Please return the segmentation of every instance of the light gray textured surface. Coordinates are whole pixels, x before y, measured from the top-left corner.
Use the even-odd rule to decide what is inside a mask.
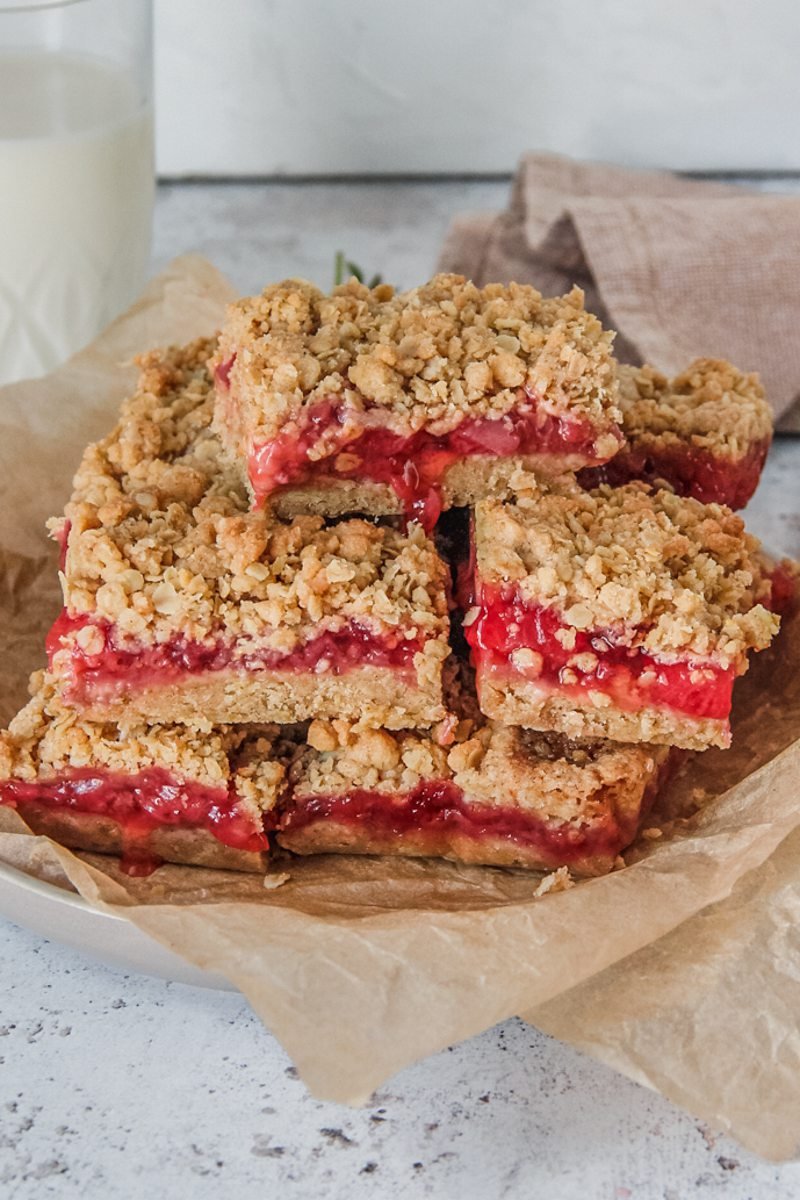
[[[800,130],[794,117],[800,98],[796,60],[800,15],[795,0],[728,1],[586,0],[492,0],[404,0],[402,7],[359,0],[156,0],[156,99],[159,167],[163,173],[219,176],[482,171],[510,171],[521,148],[534,146],[572,155],[653,166],[742,169],[800,168]]]
[[[373,1196],[478,1200],[548,1196],[558,1200],[683,1200],[688,1196],[788,1200],[800,1193],[800,1164],[777,1168],[757,1161],[661,1099],[515,1020],[401,1073],[358,1112],[313,1100],[298,1081],[286,1056],[238,996],[120,975],[9,926],[0,932],[4,968],[0,1060],[0,1193],[9,1200],[46,1197],[155,1197],[226,1200],[265,1196],[354,1200]]]
[[[510,186],[503,182],[417,182],[378,181],[368,182],[247,184],[228,182],[216,185],[171,183],[161,185],[158,196],[154,252],[157,267],[184,248],[200,251],[221,268],[242,293],[261,289],[267,281],[296,276],[307,278],[326,288],[332,286],[335,252],[341,250],[370,274],[380,271],[386,280],[402,287],[412,286],[431,273],[447,226],[455,213],[503,208]]]
[[[645,1090],[514,1020],[407,1070],[382,1089],[368,1109],[354,1111],[312,1100],[296,1078],[286,1056],[238,997],[117,973],[7,923],[0,925],[0,1196],[9,1200],[36,1200],[40,1197],[133,1198],[147,1191],[161,1200],[269,1196],[358,1200],[368,1196],[478,1200],[547,1196],[567,1200],[682,1200],[686,1197],[789,1200],[800,1195],[800,1163],[777,1167],[761,1162]],[[196,249],[210,256],[242,291],[257,288],[268,278],[298,273],[329,284],[334,250],[339,247],[366,266],[405,286],[428,274],[451,213],[502,205],[507,189],[503,184],[198,185],[166,187],[159,197],[155,255],[158,265],[181,250]],[[775,550],[800,556],[800,442],[783,442],[775,446],[749,523]]]

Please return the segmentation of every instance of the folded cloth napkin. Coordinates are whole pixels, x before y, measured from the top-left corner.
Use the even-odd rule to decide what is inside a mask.
[[[528,155],[522,159],[514,180],[509,209],[500,215],[459,216],[449,230],[438,268],[463,274],[479,283],[516,281],[532,283],[546,295],[561,293],[576,283],[585,290],[587,306],[618,332],[616,352],[624,362],[649,362],[668,374],[677,374],[695,357],[725,357],[744,370],[759,370],[780,428],[800,432],[800,197],[755,192],[727,184],[695,181],[669,174],[578,162],[551,155]]]

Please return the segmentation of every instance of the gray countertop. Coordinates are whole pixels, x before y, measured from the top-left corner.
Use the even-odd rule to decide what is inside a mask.
[[[776,1167],[758,1160],[653,1094],[518,1021],[513,1020],[400,1073],[361,1111],[318,1102],[308,1095],[283,1051],[236,994],[208,991],[114,971],[0,920],[0,1194],[12,1200],[46,1197],[139,1197],[146,1188],[159,1198],[298,1198],[425,1197],[491,1200],[546,1195],[561,1200],[681,1200],[685,1197],[788,1200],[800,1195],[800,1163]],[[329,285],[336,249],[403,286],[429,275],[446,226],[455,212],[502,207],[508,190],[504,182],[447,182],[292,184],[168,184],[159,189],[154,256],[156,267],[186,249],[211,257],[241,291],[256,290],[268,279],[299,274]],[[777,552],[800,554],[800,442],[783,441],[775,445],[748,522]]]

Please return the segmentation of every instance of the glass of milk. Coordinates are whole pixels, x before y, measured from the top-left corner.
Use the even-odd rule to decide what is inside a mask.
[[[152,0],[0,0],[0,383],[46,372],[88,342],[133,300],[142,287],[149,263],[154,185],[152,83]]]

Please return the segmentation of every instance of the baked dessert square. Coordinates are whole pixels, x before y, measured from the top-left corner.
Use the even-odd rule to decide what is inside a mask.
[[[619,404],[626,443],[617,455],[605,466],[587,471],[580,479],[589,487],[603,481],[617,486],[635,479],[666,483],[677,492],[704,502],[722,503],[734,509],[745,507],[755,491],[772,439],[772,415],[757,374],[745,374],[724,360],[699,359],[672,381],[651,367],[619,366]]]
[[[779,618],[767,609],[773,589],[758,556],[758,542],[745,532],[741,519],[720,505],[705,505],[664,490],[653,493],[642,483],[620,488],[529,490],[514,504],[487,500],[476,508],[471,589],[464,624],[475,668],[480,706],[490,718],[535,729],[560,731],[574,738],[599,737],[699,749],[730,744],[729,716],[734,680],[747,669],[747,653],[765,648],[777,631]]]
[[[611,355],[612,334],[584,309],[581,291],[546,300],[532,286],[495,284],[480,288],[457,275],[439,275],[423,286],[398,295],[385,284],[371,290],[353,280],[328,296],[309,283],[290,279],[230,305],[213,364],[218,398],[216,424],[221,440],[246,475],[256,507],[269,501],[281,516],[313,511],[328,516],[354,512],[378,515],[402,512],[431,529],[443,507],[471,505],[485,496],[508,494],[510,477],[521,467],[551,476],[605,462],[621,447],[615,364]]]
[[[430,540],[413,521],[405,532],[356,518],[327,524],[321,517],[305,516],[286,524],[249,509],[248,495],[235,473],[221,461],[221,448],[210,428],[213,400],[205,365],[211,343],[199,343],[144,358],[138,392],[124,404],[116,430],[85,452],[64,519],[52,523],[52,532],[62,542],[64,610],[48,638],[49,663],[65,701],[93,720],[186,723],[196,727],[243,722],[291,723],[316,717],[339,717],[392,728],[430,725],[445,716],[441,686],[442,664],[448,654],[448,572]]]
[[[175,724],[131,726],[122,731],[116,723],[92,723],[61,704],[52,679],[39,671],[32,677],[32,699],[0,736],[0,804],[14,807],[34,832],[50,836],[68,847],[120,855],[123,871],[137,875],[148,874],[164,861],[250,871],[263,871],[268,844],[265,822],[270,823],[285,780],[285,759],[280,759],[277,728],[227,727],[200,734]]]
[[[640,821],[654,799],[670,753],[666,748],[625,745],[604,741],[573,743],[561,734],[536,732],[492,724],[476,729],[463,729],[448,750],[422,732],[354,731],[341,722],[313,722],[306,746],[298,750],[289,770],[290,792],[277,817],[277,843],[299,854],[330,852],[440,857],[468,863],[549,870],[566,866],[574,875],[600,875],[612,869],[619,853],[634,840]]]

